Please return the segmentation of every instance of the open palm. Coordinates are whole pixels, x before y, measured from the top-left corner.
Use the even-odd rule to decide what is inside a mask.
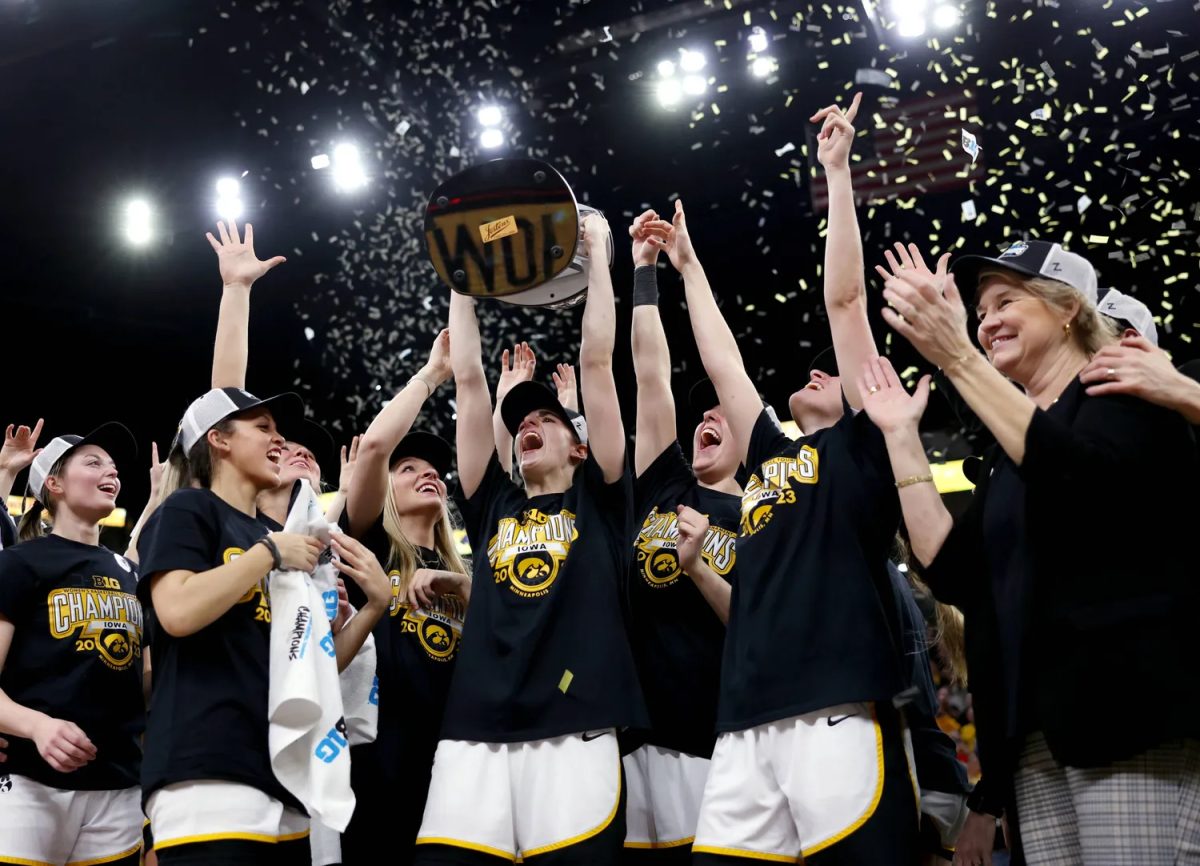
[[[873,423],[884,433],[916,428],[925,410],[928,400],[930,376],[923,376],[913,394],[909,394],[887,358],[877,357],[866,362],[858,379],[864,409]]]
[[[254,238],[252,225],[248,223],[244,225],[244,238],[239,237],[238,228],[235,222],[231,221],[228,228],[223,221],[217,223],[220,241],[210,232],[205,235],[217,255],[220,273],[224,285],[238,285],[248,287],[270,270],[287,260],[284,256],[276,256],[265,261],[258,259],[254,249]]]

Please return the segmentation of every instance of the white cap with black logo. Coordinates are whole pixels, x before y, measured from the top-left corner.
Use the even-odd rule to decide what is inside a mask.
[[[1060,244],[1041,240],[1015,242],[997,257],[969,255],[956,259],[950,268],[961,290],[967,293],[968,298],[978,289],[978,273],[989,267],[996,267],[1033,277],[1042,277],[1062,282],[1075,288],[1094,306],[1098,299],[1098,278],[1092,265],[1083,257],[1065,250]]]
[[[191,403],[181,421],[178,438],[185,454],[191,451],[192,447],[203,438],[213,426],[235,415],[260,407],[269,408],[279,428],[285,428],[290,420],[293,424],[303,418],[304,408],[301,398],[295,393],[288,392],[265,399],[260,399],[242,389],[229,387],[211,390]]]
[[[1108,290],[1098,305],[1098,311],[1105,316],[1127,324],[1141,335],[1157,346],[1158,342],[1156,327],[1152,313],[1147,306],[1133,297],[1114,289]]]

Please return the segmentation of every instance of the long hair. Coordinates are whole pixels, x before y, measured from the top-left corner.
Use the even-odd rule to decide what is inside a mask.
[[[1060,281],[1041,277],[1026,278],[1005,269],[985,268],[979,272],[979,283],[990,277],[996,277],[1011,285],[1016,285],[1026,290],[1052,310],[1061,314],[1067,314],[1075,303],[1079,307],[1070,322],[1070,338],[1089,357],[1119,338],[1119,329],[1112,320],[1098,312],[1094,303],[1089,302],[1077,289]]]
[[[422,564],[416,548],[401,530],[400,516],[394,497],[391,473],[389,472],[383,515],[383,526],[389,540],[390,548],[385,570],[398,573],[400,577],[399,593],[401,597],[406,593],[414,573]],[[454,528],[447,506],[443,503],[440,515],[434,528],[434,548],[449,571],[469,575],[466,565],[457,548],[454,537]]]
[[[894,540],[895,558],[906,566],[905,576],[915,593],[923,595],[933,601],[934,609],[933,635],[928,643],[930,651],[935,651],[947,670],[953,684],[964,687],[967,683],[967,671],[965,641],[965,619],[959,608],[939,602],[917,572],[918,565],[903,534],[898,532]]]
[[[39,492],[42,502],[35,498],[30,508],[22,514],[18,527],[18,542],[30,541],[46,534],[42,516],[43,512],[48,513],[53,520],[56,505],[48,494],[44,483]],[[73,454],[67,453],[54,463],[47,474],[47,479],[51,476],[61,477],[67,462]]]

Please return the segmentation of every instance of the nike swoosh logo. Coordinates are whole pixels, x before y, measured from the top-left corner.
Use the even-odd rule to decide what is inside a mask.
[[[610,732],[604,729],[604,731],[592,732],[585,732],[581,734],[581,739],[585,742],[589,742],[600,738]]]
[[[856,717],[860,714],[856,713],[854,714],[848,714],[836,717],[833,716],[827,717],[827,724],[831,727],[839,724],[849,718]]]

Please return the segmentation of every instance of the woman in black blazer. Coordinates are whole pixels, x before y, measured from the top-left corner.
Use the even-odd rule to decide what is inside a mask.
[[[913,549],[938,600],[963,608],[981,761],[990,783],[1005,780],[1005,801],[1029,863],[1168,864],[1200,847],[1200,645],[1192,636],[1200,583],[1195,577],[1193,532],[1200,512],[1188,491],[1197,477],[1197,452],[1188,423],[1175,411],[1126,395],[1090,395],[1078,376],[1102,347],[1116,340],[1115,328],[1096,313],[1096,277],[1090,263],[1047,241],[1017,242],[997,258],[962,257],[948,276],[945,255],[931,273],[914,247],[887,254],[884,319],[941,369],[998,442],[985,459],[971,507],[955,522],[937,496],[916,430],[929,391],[924,382],[910,398],[884,358],[867,366],[862,377],[865,409],[885,433]],[[974,300],[982,355],[970,341],[956,279]]]

